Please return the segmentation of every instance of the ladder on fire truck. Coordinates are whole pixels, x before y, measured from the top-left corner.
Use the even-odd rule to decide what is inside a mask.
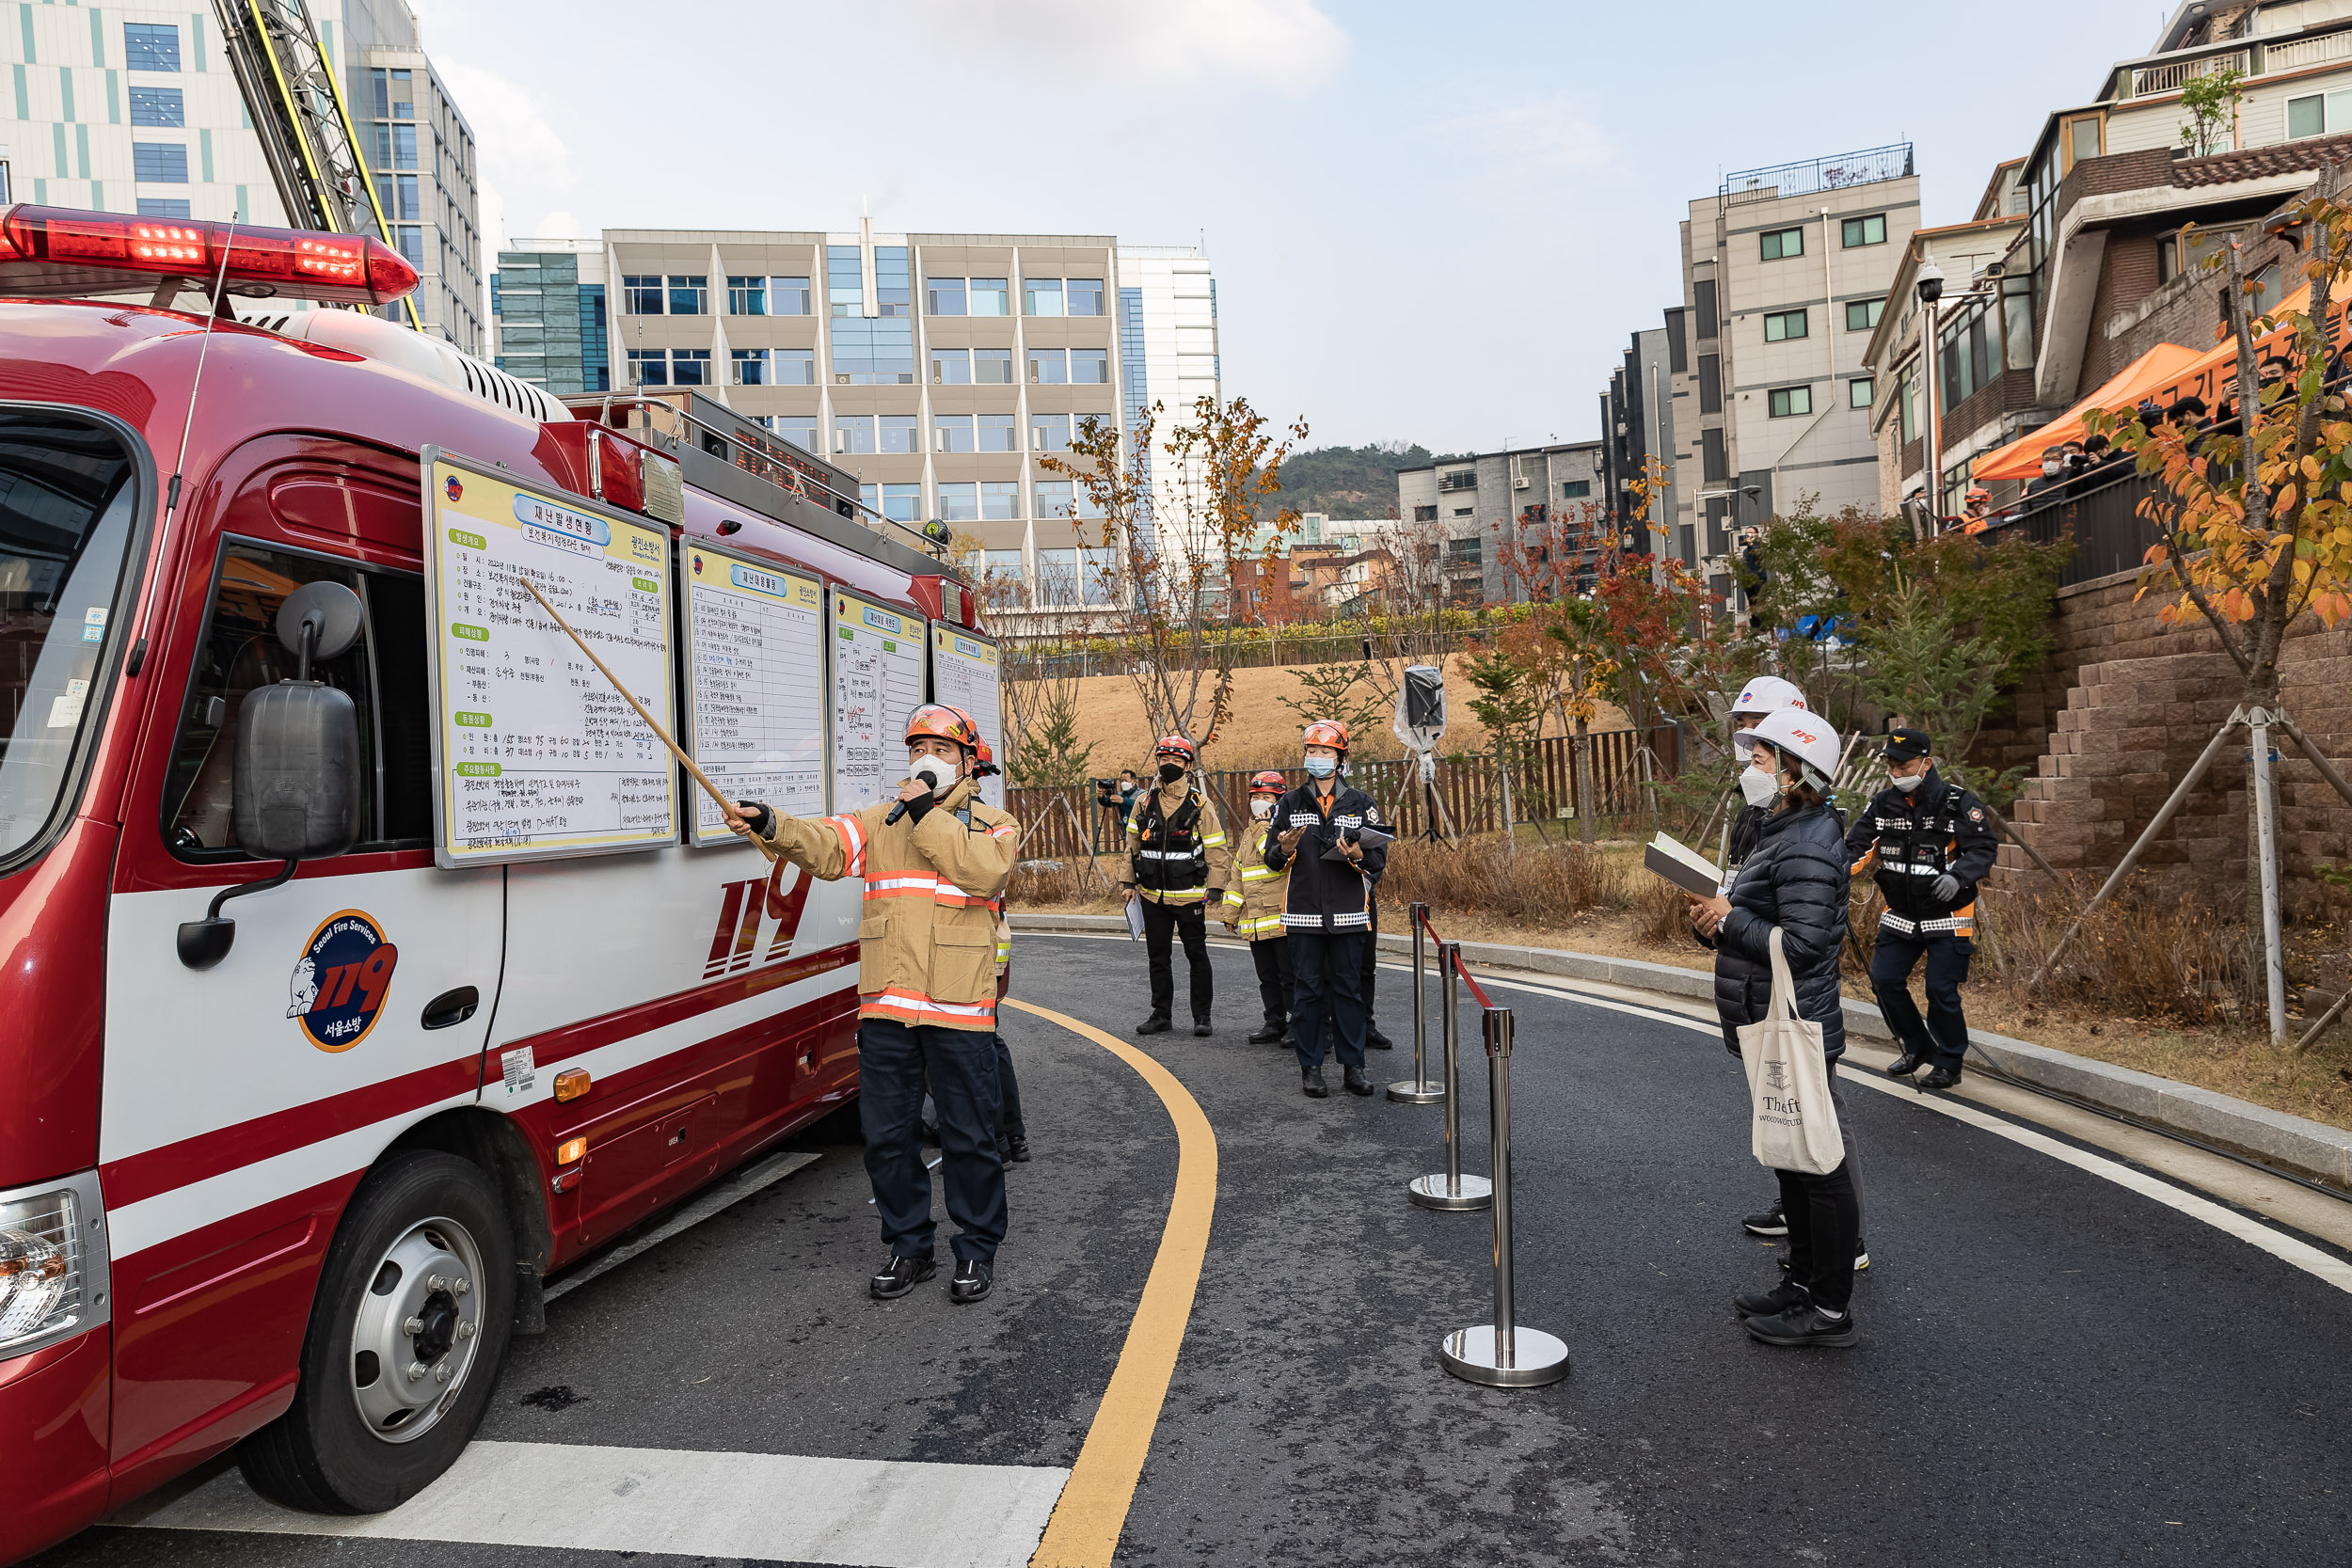
[[[339,233],[373,234],[396,250],[332,61],[328,59],[304,0],[213,0],[230,58],[291,226]],[[422,324],[412,299],[403,298],[408,325],[421,331]]]

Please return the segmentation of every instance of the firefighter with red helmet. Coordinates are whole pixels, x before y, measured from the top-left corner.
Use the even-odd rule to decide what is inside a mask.
[[[1340,1059],[1348,1092],[1369,1096],[1374,1090],[1364,1069],[1367,1014],[1360,975],[1370,937],[1372,887],[1385,868],[1386,839],[1368,844],[1361,836],[1364,830],[1383,831],[1378,807],[1368,795],[1343,783],[1339,770],[1349,745],[1345,724],[1327,720],[1307,724],[1302,736],[1309,782],[1284,795],[1275,807],[1273,841],[1265,850],[1265,863],[1277,872],[1289,871],[1282,916],[1295,982],[1292,1023],[1306,1096],[1328,1097],[1322,1065],[1327,1049]]]
[[[994,1039],[998,990],[997,909],[1015,858],[1018,836],[1014,819],[977,800],[979,733],[967,713],[942,704],[916,708],[905,732],[910,768],[896,798],[819,820],[798,819],[757,802],[739,802],[746,818],[735,831],[822,880],[859,876],[865,882],[865,913],[860,927],[860,1105],[866,1165],[888,1257],[868,1286],[878,1300],[903,1295],[935,1273],[931,1183],[922,1158],[922,1105],[927,1085],[938,1112],[947,1212],[959,1228],[951,1243],[958,1262],[949,1295],[959,1305],[985,1298],[1007,1224],[1004,1175],[997,1142],[1002,1092]]]
[[[1188,782],[1188,771],[1198,764],[1198,748],[1182,735],[1168,735],[1155,745],[1157,785],[1140,794],[1126,822],[1131,868],[1121,891],[1140,901],[1149,958],[1152,1012],[1135,1032],[1147,1037],[1171,1028],[1173,1001],[1172,940],[1180,934],[1189,968],[1189,1000],[1196,1037],[1212,1035],[1213,976],[1206,945],[1205,911],[1210,903],[1221,904],[1232,880],[1229,841],[1213,798]]]
[[[1240,828],[1233,845],[1233,879],[1226,890],[1221,918],[1228,930],[1248,942],[1261,990],[1264,1020],[1263,1027],[1247,1037],[1253,1044],[1279,1043],[1287,1040],[1294,979],[1282,913],[1288,876],[1265,864],[1276,802],[1290,787],[1284,774],[1269,769],[1253,775],[1248,785],[1252,819]]]

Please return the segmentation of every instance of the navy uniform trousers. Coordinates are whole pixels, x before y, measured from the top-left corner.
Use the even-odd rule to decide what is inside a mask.
[[[1003,1163],[997,1147],[1001,1100],[996,1038],[990,1031],[952,1029],[868,1017],[859,1024],[860,1110],[866,1158],[884,1242],[893,1255],[930,1259],[935,1250],[931,1181],[922,1158],[922,1104],[928,1083],[938,1118],[947,1212],[959,1229],[951,1243],[957,1259],[991,1263],[1007,1232],[1007,1208]]]

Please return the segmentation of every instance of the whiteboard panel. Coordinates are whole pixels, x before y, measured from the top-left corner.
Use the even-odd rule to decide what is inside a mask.
[[[933,625],[931,631],[933,701],[961,708],[973,718],[1001,769],[1006,765],[1007,755],[1000,716],[998,649],[993,643],[945,625]],[[1001,773],[982,781],[979,797],[988,804],[1001,810],[1005,802],[1005,778]]]
[[[834,763],[832,810],[848,814],[897,795],[896,783],[905,777],[904,734],[908,721],[924,701],[927,621],[835,587],[833,591],[833,731]]]
[[[822,816],[826,809],[826,683],[824,663],[826,592],[820,580],[693,541],[680,546],[689,737],[682,741],[702,769],[731,800],[754,800],[796,816]],[[691,788],[692,843],[736,842],[707,792]]]

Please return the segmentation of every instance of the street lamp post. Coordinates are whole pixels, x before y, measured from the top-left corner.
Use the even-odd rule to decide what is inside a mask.
[[[1937,350],[1938,306],[1943,294],[1944,274],[1931,257],[1925,257],[1916,272],[1915,287],[1923,312],[1920,361],[1926,410],[1923,486],[1931,534],[1940,531],[1942,430]]]

